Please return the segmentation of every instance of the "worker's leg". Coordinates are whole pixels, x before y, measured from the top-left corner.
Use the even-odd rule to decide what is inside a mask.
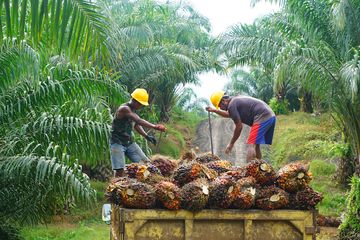
[[[248,144],[247,149],[247,162],[249,162],[253,160],[255,160],[256,156],[255,144]]]
[[[139,146],[135,143],[131,143],[133,144],[129,145],[125,153],[128,158],[133,162],[139,163],[137,162],[143,161],[145,162],[150,161]]]
[[[110,145],[110,152],[112,167],[114,171],[114,176],[117,177],[123,177],[125,174],[124,170],[125,166],[125,155],[126,147],[123,146],[123,145],[115,143],[114,143]]]
[[[256,158],[258,159],[262,159],[261,149],[260,148],[260,144],[271,144],[275,126],[276,119],[275,116],[263,122],[259,123],[254,123],[252,127],[251,128],[248,140],[249,147],[248,151],[248,155],[247,159],[248,161]]]
[[[261,149],[260,148],[260,144],[256,144],[255,146],[256,158],[258,159],[262,159]]]

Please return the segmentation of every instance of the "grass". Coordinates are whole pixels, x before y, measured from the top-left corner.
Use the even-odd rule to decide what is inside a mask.
[[[22,234],[26,240],[96,240],[110,240],[109,227],[103,223],[98,223],[86,224],[82,223],[76,224],[58,224],[51,224],[47,226],[42,226],[42,225],[30,228],[30,227],[25,228],[22,230]]]
[[[339,216],[345,209],[345,202],[347,190],[337,184],[334,175],[336,171],[336,163],[339,157],[339,153],[338,149],[342,148],[341,137],[334,122],[328,114],[320,116],[314,116],[304,113],[292,113],[288,115],[281,115],[277,117],[277,122],[273,144],[271,148],[269,156],[275,168],[279,168],[289,162],[298,161],[310,164],[310,171],[313,175],[313,179],[310,185],[315,190],[322,193],[324,198],[317,206],[322,215]]]

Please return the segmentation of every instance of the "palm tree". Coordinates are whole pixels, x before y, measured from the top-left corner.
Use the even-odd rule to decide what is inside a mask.
[[[109,46],[111,55],[112,68],[121,74],[119,81],[126,86],[130,91],[139,86],[146,88],[150,92],[151,100],[160,110],[160,119],[167,122],[172,107],[175,103],[176,93],[179,86],[198,81],[195,73],[209,69],[214,60],[208,52],[211,41],[209,34],[210,26],[208,20],[197,13],[190,6],[183,3],[170,4],[172,3],[161,4],[154,1],[142,0],[140,1],[108,1],[105,7],[107,14],[111,20],[111,37]]]
[[[273,95],[272,83],[271,76],[265,73],[266,72],[259,68],[251,68],[249,72],[242,69],[234,69],[231,75],[231,80],[225,87],[226,92],[231,95],[245,94],[246,95],[261,99],[266,102],[269,102]]]
[[[107,57],[106,38],[108,34],[108,25],[107,20],[100,11],[100,8],[96,2],[85,0],[48,0],[38,1],[16,0],[8,0],[4,1],[0,1],[0,45],[4,37],[15,38],[19,41],[26,39],[29,45],[37,49],[41,49],[46,52],[50,51],[59,54],[63,52],[74,61],[78,61],[80,56],[84,61],[84,65],[88,63],[89,56],[92,62],[96,61],[100,62]]]
[[[359,157],[360,149],[359,119],[357,115],[358,103],[358,70],[357,50],[359,42],[359,31],[356,26],[357,20],[360,16],[360,5],[355,1],[337,1],[333,3],[328,1],[311,1],[307,0],[295,1],[274,1],[283,3],[283,8],[280,13],[276,13],[262,19],[251,25],[234,26],[230,31],[221,37],[219,49],[223,49],[231,65],[251,64],[269,67],[274,70],[275,84],[288,81],[289,77],[302,88],[304,93],[311,93],[329,105],[335,113],[333,117],[338,118],[352,144],[355,155]]]
[[[108,159],[108,141],[110,116],[108,102],[123,102],[126,95],[122,87],[107,76],[92,69],[84,70],[77,70],[77,66],[52,59],[44,70],[40,68],[40,58],[36,51],[24,42],[20,45],[9,41],[4,41],[0,53],[0,76],[1,82],[0,105],[0,186],[2,190],[0,194],[0,220],[2,224],[18,223],[23,224],[41,221],[61,208],[66,201],[81,201],[89,204],[94,202],[95,194],[89,183],[87,176],[82,173],[80,163],[85,162],[96,163]],[[18,65],[25,66],[19,69]]]
[[[120,84],[114,82],[118,79],[116,75],[109,76],[106,71],[100,70],[109,52],[106,48],[107,21],[97,4],[86,1],[15,1],[0,1],[0,179],[0,225],[34,223],[42,221],[60,209],[65,202],[84,202],[89,205],[95,201],[95,191],[91,188],[88,177],[82,173],[81,163],[100,163],[108,160],[108,139],[111,117],[109,104],[121,104],[128,95]],[[96,67],[91,66],[96,63]]]

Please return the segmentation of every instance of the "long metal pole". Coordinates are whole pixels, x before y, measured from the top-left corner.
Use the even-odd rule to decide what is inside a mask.
[[[209,111],[208,113],[209,128],[210,132],[210,137],[211,151],[212,155],[214,155],[213,146],[212,133],[211,120],[211,116]]]

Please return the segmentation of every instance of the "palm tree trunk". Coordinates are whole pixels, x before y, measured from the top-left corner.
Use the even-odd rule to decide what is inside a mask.
[[[300,111],[308,113],[312,113],[313,112],[312,101],[312,96],[311,92],[305,91],[301,99],[300,100]]]

